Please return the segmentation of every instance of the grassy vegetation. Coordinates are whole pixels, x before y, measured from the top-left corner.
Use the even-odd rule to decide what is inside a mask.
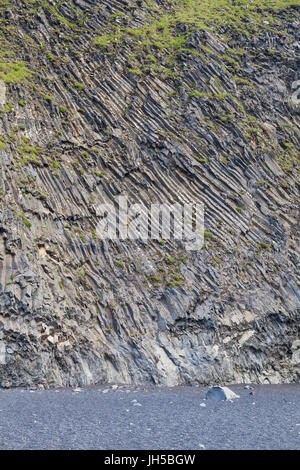
[[[24,213],[19,213],[18,212],[17,217],[22,219],[24,223],[24,224],[27,228],[31,228],[32,227],[32,223],[27,219]]]
[[[133,18],[130,10],[127,14],[122,11],[113,13],[110,17],[110,23],[93,40],[96,47],[109,48],[126,44],[130,47],[133,61],[133,65],[129,71],[140,76],[148,66],[155,73],[163,73],[174,76],[177,72],[172,69],[175,59],[176,53],[183,51],[198,54],[194,49],[188,47],[188,37],[193,30],[206,29],[217,29],[224,26],[224,30],[236,29],[246,34],[263,26],[270,28],[278,21],[274,13],[291,6],[299,5],[299,0],[239,0],[235,1],[231,0],[172,0],[160,2],[153,2],[149,0],[147,4],[147,15],[138,17],[144,24],[138,27],[129,27],[115,20],[119,17],[126,17],[130,22]],[[22,61],[12,60],[8,57],[14,48],[20,47],[17,40],[18,32],[4,20],[1,25],[2,37],[0,32],[0,79],[8,83],[21,83],[31,79],[34,72]],[[84,26],[85,18],[89,15],[84,13],[70,2],[66,2],[68,10],[68,19],[61,8],[62,2],[50,2],[46,0],[23,0],[18,3],[26,4],[25,14],[34,15],[43,10],[47,15],[51,15],[59,25],[58,29],[67,27],[72,30],[68,35],[63,36],[66,41],[71,40],[75,33],[85,30]],[[155,56],[157,51],[163,51],[167,53],[167,64],[159,65]],[[17,1],[1,0],[0,5],[0,11],[10,5],[17,6]],[[139,3],[134,1],[129,5],[135,12],[139,16]],[[137,58],[138,53],[143,53],[143,63]],[[75,82],[76,87],[83,89],[85,85]],[[240,84],[251,86],[251,83],[246,83],[237,78]],[[47,57],[53,60],[58,58],[49,53]],[[190,96],[195,96],[201,92],[194,91]],[[28,34],[25,39],[30,42],[32,40]],[[44,49],[44,45],[39,45],[40,48]],[[268,20],[268,26],[264,23]]]
[[[21,145],[17,148],[17,152],[19,155],[20,166],[24,166],[28,164],[28,163],[32,163],[39,164],[40,162],[40,157],[41,155],[44,151],[41,147],[29,145],[26,138],[23,138]]]
[[[4,58],[2,56],[0,63],[0,79],[6,83],[10,84],[23,83],[27,81],[32,77],[34,73],[30,70],[28,68],[23,62],[13,62],[8,60],[4,62]]]
[[[238,0],[234,2],[230,0],[173,0],[164,3],[160,8],[152,2],[147,2],[148,12],[146,16],[147,23],[137,28],[127,27],[113,21],[105,28],[102,34],[93,39],[94,43],[97,47],[106,49],[123,46],[130,48],[130,60],[134,66],[127,70],[138,76],[151,69],[152,73],[175,77],[179,72],[173,69],[178,53],[185,51],[196,55],[200,53],[187,45],[191,32],[195,30],[208,29],[214,30],[223,28],[222,35],[226,35],[225,31],[235,30],[247,35],[259,31],[262,27],[270,29],[274,24],[278,23],[275,13],[292,6],[300,5],[298,0],[251,0]],[[158,65],[155,55],[162,51],[167,59],[164,65]],[[232,65],[240,65],[231,56],[221,57]],[[201,96],[201,92],[192,91],[190,96]],[[242,82],[238,78],[239,84],[253,86],[248,82]],[[210,54],[209,50],[202,45],[202,49],[206,54]],[[139,18],[144,22],[144,17]]]
[[[2,17],[0,19],[0,79],[9,84],[25,83],[31,80],[34,75],[34,71],[23,61],[15,58],[20,48],[20,41],[26,41],[33,51],[38,47],[42,50],[46,49],[43,44],[38,46],[28,34],[21,40],[18,29],[15,25]],[[73,30],[77,30],[82,29],[85,15],[79,9],[72,6],[70,1],[68,6],[72,16],[74,18],[74,22],[69,21],[60,11],[61,3],[60,1],[53,3],[46,0],[0,0],[0,13],[9,7],[14,11],[14,24],[16,22],[17,17],[24,22],[30,17],[33,19],[37,13],[43,11],[48,15],[50,14],[60,25],[58,29],[67,27]],[[48,58],[51,60],[67,60],[64,58],[59,58],[48,52]]]
[[[59,12],[55,7],[56,6],[51,5],[48,1],[44,0],[40,0],[40,1],[33,2],[38,6],[41,5],[44,9],[50,11],[57,20],[62,23],[69,27],[69,28],[74,29],[76,28],[76,25],[68,20],[62,15]]]
[[[167,264],[172,264],[176,263],[176,259],[175,258],[168,256],[170,257],[166,257],[165,260]]]
[[[171,6],[165,5],[160,9],[153,10],[149,23],[138,28],[123,27],[111,25],[111,33],[99,36],[95,40],[95,44],[105,47],[113,43],[119,42],[126,37],[132,37],[134,44],[138,43],[142,46],[154,46],[159,49],[170,48],[180,48],[184,46],[187,38],[186,34],[178,34],[178,25],[190,25],[190,30],[197,29],[218,28],[222,26],[233,29],[240,30],[243,32],[247,29],[262,25],[264,20],[268,19],[269,24],[273,24],[276,20],[272,14],[288,7],[299,5],[298,0],[253,0],[250,2],[247,0],[239,0],[235,2],[231,0],[171,0]]]
[[[122,261],[118,260],[115,261],[115,262],[118,267],[123,268],[124,267],[124,263]]]

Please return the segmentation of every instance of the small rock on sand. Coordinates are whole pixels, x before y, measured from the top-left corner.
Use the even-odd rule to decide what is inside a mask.
[[[227,400],[231,400],[236,398],[240,398],[240,397],[227,387],[224,387],[216,386],[210,388],[207,393],[206,396],[207,399],[217,401]]]

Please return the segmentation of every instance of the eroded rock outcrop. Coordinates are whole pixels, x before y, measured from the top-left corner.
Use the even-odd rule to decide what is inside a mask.
[[[299,111],[290,100],[299,76],[299,8],[291,6],[285,10],[258,11],[259,25],[241,9],[241,25],[235,28],[214,20],[213,26],[179,17],[175,6],[165,1],[142,2],[74,0],[69,2],[13,1],[1,2],[0,117],[0,344],[0,387],[73,386],[104,382],[183,384],[246,382],[285,382],[299,380],[299,183]],[[97,207],[104,202],[116,203],[119,195],[128,195],[130,203],[165,203],[202,201],[205,206],[205,247],[199,252],[186,251],[183,244],[173,240],[101,241],[97,236]],[[155,24],[154,44],[144,26]],[[158,24],[164,12],[167,26]]]

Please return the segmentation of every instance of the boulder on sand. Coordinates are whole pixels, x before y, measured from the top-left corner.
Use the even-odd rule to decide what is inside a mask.
[[[211,387],[208,391],[206,395],[206,399],[211,400],[218,401],[227,400],[231,400],[236,398],[240,398],[240,397],[227,387],[226,387],[214,386],[216,387]]]

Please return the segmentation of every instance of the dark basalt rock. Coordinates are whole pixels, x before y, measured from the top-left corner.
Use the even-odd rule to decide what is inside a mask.
[[[276,14],[284,35],[268,27],[251,36],[228,30],[202,31],[190,31],[189,25],[178,25],[179,30],[187,34],[189,51],[181,50],[170,73],[157,73],[146,60],[149,54],[155,55],[158,68],[168,63],[168,51],[154,49],[141,54],[142,76],[134,71],[133,38],[127,37],[116,46],[96,47],[92,38],[109,30],[110,16],[121,11],[125,16],[113,20],[137,28],[146,21],[149,4],[135,1],[137,8],[133,11],[128,2],[74,0],[70,2],[47,2],[55,8],[35,8],[14,0],[2,13],[5,27],[9,21],[13,35],[9,36],[16,59],[24,61],[38,73],[27,83],[0,83],[0,145],[0,205],[0,351],[0,387],[27,387],[82,386],[98,382],[176,384],[209,384],[243,382],[275,383],[299,381],[300,364],[299,215],[299,110],[291,96],[299,79],[295,51],[299,30],[299,8],[293,9],[293,20],[288,11]],[[130,204],[143,203],[203,202],[205,206],[205,247],[197,252],[186,251],[183,243],[173,241],[101,240],[95,236],[98,206],[104,202],[116,204],[118,196],[126,194]]]

